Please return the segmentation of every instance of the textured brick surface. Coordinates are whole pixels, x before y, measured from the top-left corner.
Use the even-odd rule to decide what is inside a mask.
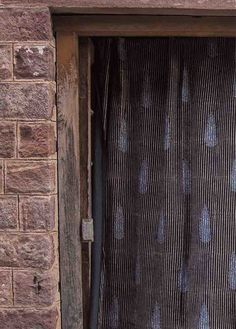
[[[47,197],[30,197],[20,197],[20,223],[21,227],[24,231],[28,231],[53,230],[55,226],[55,196]]]
[[[14,58],[14,76],[18,79],[37,79],[54,80],[54,51],[52,47],[44,45],[45,46],[39,45],[35,45],[31,46],[21,46],[15,47]]]
[[[16,134],[16,127],[15,123],[7,122],[1,122],[0,120],[0,158],[11,158],[15,156]]]
[[[40,273],[29,271],[14,271],[13,281],[14,283],[14,306],[33,306],[37,307],[39,306],[43,307],[50,306],[57,300],[58,287],[58,283],[57,274],[52,271],[44,273]]]
[[[0,45],[0,80],[3,80],[12,79],[12,46],[10,45]]]
[[[40,161],[31,162],[29,161],[12,161],[6,164],[6,191],[9,193],[47,193],[55,191],[55,172],[56,170],[54,162]]]
[[[7,196],[0,196],[0,230],[15,229],[17,228],[18,218],[18,201],[17,197],[13,196],[11,197]]]
[[[16,83],[12,84],[8,83],[0,83],[0,118],[5,118],[28,119],[30,120],[35,119],[50,119],[52,115],[53,108],[54,102],[54,93],[52,87],[48,84],[38,83],[40,84],[20,83]]]
[[[36,40],[34,41],[51,40],[52,38],[52,34],[51,21],[50,14],[48,9],[41,9],[29,10],[25,9],[0,9],[0,41],[29,41]]]
[[[1,329],[56,329],[59,315],[59,311],[55,308],[48,310],[34,310],[36,309],[30,310],[24,309],[8,310],[4,309],[0,310],[0,317]]]
[[[12,284],[12,274],[11,270],[0,270],[0,307],[3,306],[11,306],[13,303]]]
[[[51,15],[48,7],[31,9],[24,5],[21,9],[17,8],[4,8],[0,0],[0,329],[60,329],[59,316],[58,268],[57,241],[54,236],[57,229],[56,190],[56,128],[55,117],[55,52],[51,21]]]
[[[38,268],[44,269],[48,269],[52,266],[55,256],[54,245],[52,237],[41,235],[12,234],[8,234],[0,233],[0,267]]]
[[[56,143],[55,138],[56,132],[53,124],[46,123],[34,124],[30,124],[24,123],[19,125],[19,156],[23,158],[49,157],[55,153],[56,149]]]

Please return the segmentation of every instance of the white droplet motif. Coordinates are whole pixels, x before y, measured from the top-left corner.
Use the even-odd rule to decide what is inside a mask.
[[[231,191],[236,192],[236,160],[234,160],[232,166],[231,172],[230,183],[231,187]]]
[[[117,297],[114,297],[111,305],[110,308],[108,316],[109,316],[109,320],[110,328],[113,329],[118,329],[119,327],[119,306]]]
[[[147,160],[144,160],[141,165],[139,176],[139,191],[141,194],[145,194],[147,192],[148,188],[148,164]]]
[[[210,217],[208,209],[205,205],[204,208],[202,210],[201,216],[199,224],[199,231],[200,241],[204,243],[208,243],[211,239],[211,232]]]
[[[170,124],[169,119],[167,116],[165,120],[165,125],[164,140],[164,149],[165,151],[169,149],[170,147]]]
[[[215,118],[213,114],[210,114],[208,117],[207,123],[204,136],[204,141],[208,147],[215,147],[217,144],[217,134],[216,123]]]
[[[186,266],[187,265],[183,264],[178,274],[178,287],[180,291],[180,292],[184,293],[187,292],[187,271]]]
[[[157,241],[162,244],[163,243],[164,243],[165,234],[164,230],[165,232],[165,218],[164,213],[165,212],[161,211],[158,224],[157,235]]]
[[[117,240],[120,240],[124,238],[124,217],[123,208],[119,205],[117,208],[115,215],[114,222],[114,235]]]
[[[140,256],[138,255],[136,259],[135,270],[135,283],[136,285],[140,285],[141,281],[141,267],[140,260]]]
[[[228,275],[228,280],[230,288],[230,289],[235,290],[236,290],[236,254],[234,253],[233,252],[230,258],[229,270]]]
[[[189,83],[188,72],[186,68],[187,67],[184,67],[183,74],[182,91],[182,101],[184,102],[188,102],[189,96]]]
[[[151,320],[151,329],[161,329],[161,321],[160,308],[158,304],[156,302],[156,304],[153,310]]]
[[[209,324],[209,318],[207,308],[205,304],[203,304],[200,311],[199,324],[198,329],[210,329]]]
[[[121,119],[120,122],[120,127],[119,136],[118,147],[121,152],[126,153],[128,149],[128,139],[127,124],[125,120],[123,119]]]

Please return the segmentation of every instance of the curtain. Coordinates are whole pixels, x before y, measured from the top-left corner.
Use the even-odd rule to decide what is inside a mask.
[[[105,160],[104,177],[105,194],[104,207],[102,253],[98,324],[98,329],[236,329],[236,136],[236,89],[235,38],[110,38],[112,39],[94,39],[95,51],[93,82],[96,86],[95,109],[99,114],[103,138],[103,155]]]

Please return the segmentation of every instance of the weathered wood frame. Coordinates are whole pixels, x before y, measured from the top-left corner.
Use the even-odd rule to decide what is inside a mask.
[[[91,217],[90,162],[91,127],[90,122],[90,68],[91,60],[90,47],[88,39],[83,39],[79,46],[79,38],[83,37],[100,36],[176,36],[202,37],[213,36],[236,37],[236,17],[202,17],[180,16],[148,16],[90,15],[73,16],[55,16],[54,21],[57,43],[57,89],[58,111],[58,136],[59,202],[60,258],[62,315],[62,329],[88,329],[87,320],[89,296],[90,264],[90,246],[82,243],[80,237],[81,218]]]

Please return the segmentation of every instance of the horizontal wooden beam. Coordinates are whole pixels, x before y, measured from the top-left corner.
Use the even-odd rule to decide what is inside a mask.
[[[147,37],[158,36],[176,36],[205,37],[210,36],[214,37],[218,36],[227,37],[236,37],[236,17],[225,17],[221,16],[215,17],[170,16],[165,16],[121,15],[69,15],[67,16],[54,16],[54,30],[57,32],[76,32],[80,36],[143,36]]]

